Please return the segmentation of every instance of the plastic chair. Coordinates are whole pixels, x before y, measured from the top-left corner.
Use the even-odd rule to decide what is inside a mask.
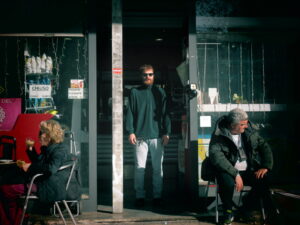
[[[38,177],[43,176],[43,174],[36,174],[31,180],[29,186],[26,196],[23,197],[25,197],[25,201],[23,209],[22,216],[20,221],[20,225],[22,225],[24,219],[28,204],[29,200],[33,199],[37,199],[38,201],[38,196],[33,194],[32,191],[33,184]],[[64,217],[61,209],[59,205],[60,202],[62,202],[67,210],[68,213],[74,225],[76,225],[76,222],[72,213],[65,199],[60,201],[55,201],[55,203],[54,204],[58,211],[61,218],[65,225],[67,225],[66,221]],[[66,169],[70,169],[70,172],[67,183],[66,184],[66,190],[68,190],[69,185],[74,171],[76,166],[76,160],[75,160],[71,163],[60,167],[58,171],[64,170]]]
[[[7,159],[16,160],[16,138],[12,136],[4,135],[3,134],[0,138],[0,159]]]

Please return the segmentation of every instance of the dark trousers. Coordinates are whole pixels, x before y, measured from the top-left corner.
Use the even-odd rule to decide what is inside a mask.
[[[25,194],[27,189],[26,185],[22,184],[10,184],[8,185],[0,185],[0,225],[19,225],[21,216],[23,211],[23,205],[20,205],[18,199],[19,201],[20,196]],[[32,190],[33,193],[37,192],[37,187],[34,183]]]
[[[15,225],[19,224],[19,220],[21,216],[22,212],[22,208],[18,203],[18,198],[25,193],[25,185],[23,184],[14,184],[10,185],[1,185],[0,188],[0,224],[3,225]]]
[[[256,179],[253,171],[247,171],[243,172],[239,172],[243,180],[244,185],[251,186],[251,190],[248,195],[243,198],[243,207],[247,210],[253,210],[259,202],[260,197],[268,205],[271,201],[271,196],[269,187],[268,176],[266,175],[260,179]],[[219,192],[223,205],[224,210],[232,209],[234,205],[233,201],[233,197],[235,186],[235,178],[225,172],[217,173],[217,180],[219,188]]]

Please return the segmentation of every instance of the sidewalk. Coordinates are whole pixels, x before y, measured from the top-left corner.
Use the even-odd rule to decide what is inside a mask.
[[[203,215],[194,214],[186,212],[181,214],[182,215],[162,214],[156,212],[144,210],[128,209],[124,209],[124,212],[121,214],[112,214],[112,208],[105,206],[98,206],[98,212],[83,213],[77,217],[75,219],[78,225],[114,225],[118,224],[123,225],[210,225],[214,224],[214,215],[209,215],[212,218],[207,219],[203,213]],[[37,221],[29,224],[39,225],[44,224],[38,221],[39,220],[43,221],[45,225],[59,225],[63,224],[60,218],[50,217],[45,218],[40,217],[39,219],[37,217]],[[73,223],[68,217],[67,221],[68,225]],[[233,222],[233,225],[243,225],[245,224]],[[205,221],[205,217],[206,219],[211,221],[209,222]],[[201,219],[202,216],[204,220]]]
[[[134,207],[134,199],[133,199],[124,205],[124,209],[123,213],[117,214],[112,214],[112,205],[98,205],[98,209],[97,212],[85,212],[74,218],[78,225],[126,225],[196,225],[210,225],[215,224],[215,219],[214,212],[201,212],[193,206],[182,203],[173,199],[168,199],[165,203],[163,207],[157,208],[153,206],[151,200],[147,200],[145,206],[142,208],[138,209]],[[40,217],[36,216],[37,221],[29,224],[36,225],[43,224],[37,220],[42,220],[45,225],[50,225],[63,224],[59,218],[52,217]],[[72,224],[71,220],[67,218],[68,224]],[[233,223],[233,225],[244,225],[240,223]]]
[[[132,193],[133,187],[126,185],[124,200],[124,208],[123,213],[117,214],[112,214],[112,194],[110,189],[108,188],[101,192],[98,197],[98,204],[97,212],[84,212],[77,217],[75,219],[78,225],[158,225],[211,225],[215,224],[215,216],[214,209],[210,211],[207,211],[201,208],[201,204],[208,205],[212,199],[205,203],[203,199],[197,205],[189,202],[188,203],[185,195],[176,191],[176,184],[166,186],[166,191],[163,196],[164,203],[162,207],[155,207],[152,203],[151,195],[147,195],[146,198],[145,206],[141,208],[136,208],[134,204],[135,202],[135,196],[133,191]],[[51,217],[41,218],[45,225],[50,225],[63,224],[59,218]],[[233,225],[243,225],[245,224],[233,222]],[[72,224],[70,219],[67,217],[68,224]],[[31,225],[38,225],[42,223],[31,223]],[[221,221],[222,217],[221,215],[219,219]]]

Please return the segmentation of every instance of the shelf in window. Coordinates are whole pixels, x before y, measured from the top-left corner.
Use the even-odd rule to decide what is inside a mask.
[[[228,112],[233,109],[236,108],[240,108],[247,112],[262,112],[281,111],[286,111],[287,107],[286,104],[200,104],[202,105],[198,105],[197,110],[199,112]]]
[[[51,79],[51,80],[56,78],[56,76],[54,74],[50,73],[29,73],[31,74],[26,74],[26,80],[34,80],[42,78],[47,78]]]
[[[53,106],[40,106],[36,107],[26,107],[27,110],[32,110],[47,109],[55,109],[55,107]]]

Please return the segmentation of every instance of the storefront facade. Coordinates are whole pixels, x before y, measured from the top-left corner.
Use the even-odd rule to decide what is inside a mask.
[[[214,124],[218,117],[235,107],[240,107],[247,111],[252,120],[260,127],[262,133],[272,145],[275,159],[274,182],[283,183],[287,180],[293,181],[298,177],[288,169],[284,170],[282,165],[287,165],[292,161],[296,165],[299,154],[292,151],[299,145],[296,141],[296,129],[293,124],[299,124],[297,117],[299,100],[295,97],[297,92],[297,55],[299,31],[299,20],[282,17],[257,18],[261,15],[249,15],[244,13],[245,7],[224,3],[223,11],[218,10],[220,6],[198,1],[189,1],[177,7],[182,9],[165,18],[161,18],[162,13],[144,14],[130,11],[128,2],[117,1],[106,3],[104,9],[94,1],[77,1],[71,5],[63,4],[58,7],[55,2],[44,5],[22,5],[23,11],[3,15],[0,38],[0,98],[17,98],[21,100],[21,114],[42,114],[49,111],[63,124],[65,128],[73,133],[75,141],[72,145],[72,150],[80,159],[84,211],[96,211],[102,195],[107,195],[101,188],[108,186],[115,212],[123,212],[123,193],[130,196],[132,192],[124,188],[133,178],[133,155],[125,133],[113,143],[113,136],[116,129],[123,134],[122,126],[114,129],[113,124],[125,114],[130,88],[139,85],[137,68],[140,64],[153,62],[159,78],[158,85],[164,87],[169,97],[173,128],[172,141],[167,149],[165,158],[166,178],[174,186],[178,186],[177,192],[195,200],[202,196],[202,188],[205,184],[201,177],[201,163],[208,154],[208,144]],[[158,29],[165,42],[155,36],[156,40],[148,40]],[[49,12],[56,13],[54,18],[41,13],[47,5]],[[123,84],[120,91],[112,87],[113,82]],[[124,80],[114,80],[112,76],[121,76]],[[119,161],[114,161],[115,156],[119,157]],[[7,9],[13,7],[8,2]],[[18,20],[12,18],[16,13]],[[122,193],[115,198],[115,193]],[[118,142],[117,148],[112,147]]]

